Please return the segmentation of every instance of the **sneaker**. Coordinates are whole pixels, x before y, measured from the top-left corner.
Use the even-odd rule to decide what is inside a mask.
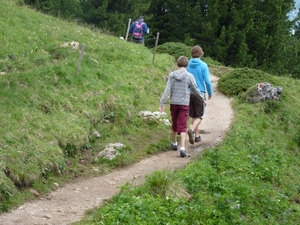
[[[194,133],[190,128],[188,131],[189,140],[190,144],[194,144]]]
[[[180,152],[180,156],[182,157],[186,157],[186,154],[184,149],[181,149]]]
[[[178,147],[177,143],[172,143],[172,149],[175,151],[177,151]]]
[[[201,140],[201,136],[199,134],[199,137],[195,137],[195,142],[200,142]]]

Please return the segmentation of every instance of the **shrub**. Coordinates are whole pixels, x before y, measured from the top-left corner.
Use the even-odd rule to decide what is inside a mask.
[[[176,61],[182,55],[189,57],[190,55],[191,47],[186,45],[182,43],[176,42],[168,42],[161,45],[157,46],[157,53],[165,53],[170,55],[174,57]]]
[[[176,61],[180,56],[182,56],[183,55],[189,58],[191,57],[191,49],[192,47],[179,42],[168,42],[161,45],[157,46],[157,52],[160,53],[168,54],[174,57]],[[221,66],[222,64],[216,61],[209,57],[202,57],[201,59],[205,62],[210,66],[212,65],[217,66]]]
[[[273,78],[268,74],[262,71],[246,68],[242,68],[231,71],[230,73],[229,73],[221,77],[218,82],[218,87],[220,91],[229,96],[235,96],[245,92],[251,87],[258,83],[267,82],[271,83],[274,82]]]

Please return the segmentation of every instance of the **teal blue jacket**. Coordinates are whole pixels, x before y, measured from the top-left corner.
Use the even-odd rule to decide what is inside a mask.
[[[207,92],[209,96],[212,96],[213,95],[213,91],[212,86],[210,79],[210,74],[209,69],[207,64],[198,58],[193,58],[191,59],[190,59],[188,64],[187,71],[191,73],[194,77],[196,81],[198,87],[202,93],[206,93]]]

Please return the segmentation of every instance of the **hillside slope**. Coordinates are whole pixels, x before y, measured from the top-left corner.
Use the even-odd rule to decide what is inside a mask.
[[[173,58],[167,55],[157,54],[153,65],[153,52],[143,46],[126,42],[99,30],[45,15],[23,6],[18,6],[12,1],[1,1],[0,24],[1,28],[0,63],[0,161],[1,168],[0,173],[0,211],[6,211],[10,206],[34,197],[27,189],[32,188],[40,192],[46,192],[55,187],[54,183],[62,176],[64,180],[83,175],[93,176],[89,167],[96,166],[100,174],[116,166],[129,165],[145,154],[166,149],[163,139],[168,139],[169,135],[164,132],[168,127],[154,122],[150,124],[138,115],[139,111],[147,109],[152,111],[157,110],[158,101],[165,85],[165,78],[168,72],[174,65]],[[94,161],[95,157],[108,143],[121,141],[127,147],[115,161],[109,162],[104,160]],[[98,139],[92,135],[95,131],[102,136]],[[155,145],[160,143],[161,147],[156,149]],[[159,129],[157,132],[150,132]]]

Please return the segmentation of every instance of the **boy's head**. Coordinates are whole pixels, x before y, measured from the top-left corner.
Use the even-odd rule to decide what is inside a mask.
[[[188,65],[188,58],[184,56],[180,56],[177,61],[177,66],[180,67],[187,67]]]
[[[197,45],[193,47],[192,46],[191,53],[192,58],[201,58],[199,57],[203,56],[204,53],[201,47]]]

